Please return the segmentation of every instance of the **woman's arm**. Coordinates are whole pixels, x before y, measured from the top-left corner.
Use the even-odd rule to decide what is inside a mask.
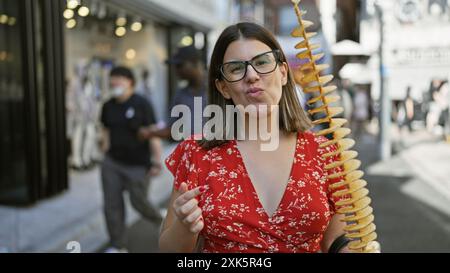
[[[159,240],[159,246],[161,251],[166,252],[194,252],[197,245],[199,234],[203,227],[202,211],[198,206],[198,201],[194,198],[202,193],[201,187],[194,188],[193,190],[187,191],[187,185],[183,182],[178,191],[174,189],[171,196],[168,209],[167,215],[163,223]]]
[[[345,222],[340,221],[345,217],[341,214],[335,214],[332,218],[321,243],[321,249],[323,253],[328,253],[331,246],[336,239],[341,235],[345,234],[344,227],[346,226]],[[365,248],[371,253],[380,253],[381,249],[380,244],[376,241],[371,241]],[[348,245],[339,250],[339,253],[350,253],[355,252],[348,248]]]
[[[324,235],[323,239],[321,243],[321,249],[323,253],[328,253],[329,248],[332,244],[337,238],[345,233],[344,228],[346,226],[345,222],[340,221],[344,218],[344,215],[340,214],[335,214],[332,218]],[[340,252],[349,252],[348,248],[344,247]]]
[[[103,153],[106,153],[108,150],[110,146],[110,134],[108,129],[104,127],[102,127],[101,132],[100,144],[100,148]]]

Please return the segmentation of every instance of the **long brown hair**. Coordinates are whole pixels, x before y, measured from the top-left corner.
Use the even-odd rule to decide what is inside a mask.
[[[242,22],[237,24],[229,26],[222,32],[215,45],[212,55],[209,69],[208,82],[208,96],[210,105],[217,105],[225,112],[227,105],[234,105],[233,100],[224,98],[217,88],[215,83],[216,79],[223,80],[219,68],[222,64],[225,53],[229,45],[233,42],[242,38],[249,39],[255,39],[267,45],[273,50],[279,50],[279,62],[287,62],[286,57],[281,47],[272,34],[265,28],[257,24],[249,22]],[[279,130],[286,132],[303,132],[311,128],[311,122],[301,106],[295,90],[295,84],[293,76],[289,69],[288,74],[287,84],[282,87],[282,95],[279,104],[280,113],[279,116]],[[228,142],[227,140],[209,140],[203,139],[198,142],[200,146],[206,149],[210,149],[221,145]],[[224,127],[231,121],[225,120]],[[223,128],[223,132],[225,132],[225,128]]]

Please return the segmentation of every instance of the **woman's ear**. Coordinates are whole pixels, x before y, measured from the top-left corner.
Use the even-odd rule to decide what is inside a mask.
[[[284,63],[281,63],[280,67],[280,71],[282,75],[281,81],[282,79],[282,85],[285,86],[287,84],[289,68],[288,64],[286,62],[282,62]]]
[[[227,88],[226,83],[217,79],[216,78],[215,83],[217,89],[222,95],[225,99],[231,99],[231,97],[228,91],[228,86]]]

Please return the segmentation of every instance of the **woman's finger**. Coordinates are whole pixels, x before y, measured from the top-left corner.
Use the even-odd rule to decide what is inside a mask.
[[[175,205],[177,206],[181,206],[183,205],[190,200],[196,197],[202,193],[206,190],[206,187],[204,186],[200,186],[188,191],[187,191],[180,195],[175,201]],[[180,186],[180,190],[181,188],[181,187],[184,183]]]
[[[188,216],[197,208],[198,202],[195,198],[193,198],[187,202],[182,206],[179,209],[178,213],[182,216]]]
[[[202,215],[202,211],[201,209],[197,207],[194,211],[187,216],[184,220],[186,224],[191,224],[196,222]]]
[[[196,234],[197,233],[198,233],[203,229],[204,225],[203,218],[200,216],[197,221],[193,224],[191,226],[190,230],[191,232]]]
[[[183,182],[183,184],[182,182],[178,190],[179,193],[182,194],[186,192],[187,192],[188,188],[187,184]]]

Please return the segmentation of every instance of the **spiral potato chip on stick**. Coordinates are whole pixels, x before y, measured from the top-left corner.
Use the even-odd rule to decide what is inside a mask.
[[[343,127],[347,120],[334,117],[343,112],[343,108],[329,106],[341,98],[332,94],[337,88],[331,85],[327,86],[333,79],[333,75],[322,75],[320,74],[330,66],[326,64],[316,64],[320,59],[324,57],[324,53],[314,54],[313,50],[321,48],[319,44],[314,44],[309,41],[318,33],[306,31],[313,23],[301,18],[307,13],[299,8],[300,0],[292,0],[299,24],[290,34],[294,37],[303,39],[294,48],[301,50],[296,56],[300,59],[308,61],[300,69],[303,74],[302,82],[306,85],[303,89],[304,93],[312,94],[313,98],[308,101],[308,105],[322,104],[308,111],[311,115],[322,114],[320,118],[312,120],[315,126],[326,123],[330,124],[327,129],[322,129],[314,134],[321,136],[332,135],[332,138],[320,145],[321,149],[335,144],[336,149],[323,155],[324,158],[332,157],[337,159],[324,168],[330,173],[329,179],[343,178],[329,186],[337,200],[336,205],[337,213],[344,215],[346,237],[352,240],[348,245],[349,249],[355,252],[380,252],[380,244],[375,241],[377,237],[374,221],[373,210],[370,205],[371,201],[368,195],[367,182],[362,179],[364,173],[359,169],[361,162],[357,160],[358,152],[350,150],[356,142],[352,139],[346,137],[351,133],[350,129]]]

